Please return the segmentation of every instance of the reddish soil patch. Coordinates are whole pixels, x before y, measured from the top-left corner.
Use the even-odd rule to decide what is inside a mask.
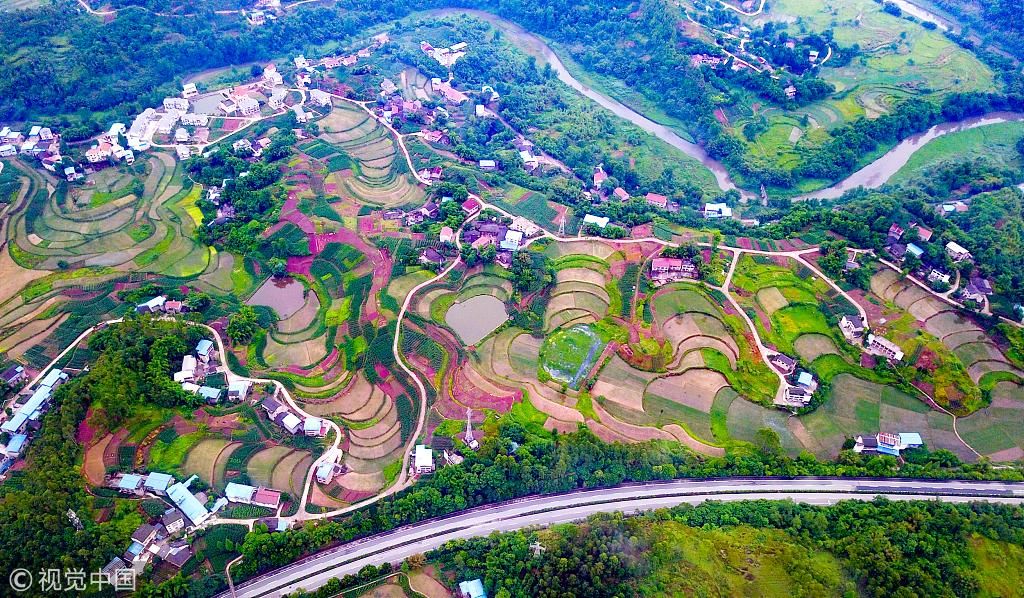
[[[764,328],[766,332],[771,332],[771,322],[769,316],[764,312],[761,309],[755,308],[755,313],[758,319]]]
[[[782,240],[778,240],[775,242],[777,247],[779,251],[788,251],[792,250],[792,246],[788,240],[784,239]]]
[[[884,310],[883,306],[872,303],[867,297],[864,291],[860,289],[854,289],[847,292],[863,310],[864,309],[869,322],[877,322],[884,316]]]
[[[355,503],[375,495],[375,492],[361,491],[350,490],[346,489],[337,496],[338,499],[349,503]]]
[[[97,430],[89,424],[89,421],[92,417],[94,412],[91,406],[87,412],[86,416],[80,424],[76,433],[76,440],[80,445],[85,446],[91,445],[93,440],[96,439]]]
[[[617,279],[622,277],[624,275],[628,262],[624,261],[616,261],[611,264],[610,269],[610,273],[613,279]]]
[[[379,231],[379,224],[380,220],[375,218],[372,216],[364,216],[358,218],[358,229],[361,234],[371,234]]]
[[[776,255],[772,255],[772,261],[777,265],[784,268],[789,268],[789,260],[786,256]]]
[[[382,364],[378,362],[379,363],[374,364],[374,370],[378,377],[382,380],[387,380],[391,375],[390,371]]]
[[[712,258],[711,257],[711,250],[712,249],[708,248],[706,249],[702,249],[701,252],[702,260],[706,263],[710,262]]]
[[[720,305],[726,315],[740,315],[733,306],[731,302],[727,301]]]
[[[108,468],[117,465],[119,461],[118,455],[119,449],[123,442],[127,437],[129,433],[128,429],[123,429],[116,432],[104,451],[103,456],[103,462],[104,468]]]
[[[180,416],[176,416],[171,420],[171,425],[179,436],[194,432],[198,429],[196,424],[190,421],[185,420]]]
[[[934,385],[930,383],[922,381],[915,381],[911,384],[925,393],[929,396],[932,396],[934,392]],[[932,403],[930,400],[926,402]]]
[[[455,373],[455,378],[452,389],[456,400],[464,406],[479,409],[485,408],[492,409],[501,413],[505,413],[509,411],[514,403],[521,399],[521,392],[500,396],[494,396],[477,387],[466,379],[460,367]]]
[[[551,207],[555,210],[556,214],[552,219],[551,223],[555,228],[556,231],[558,227],[563,218],[567,219],[566,215],[568,210],[568,207],[564,205],[552,202],[548,202]]]
[[[437,373],[431,366],[429,360],[417,354],[412,355],[407,355],[406,358],[429,379],[433,380]]]
[[[736,241],[738,247],[745,249],[754,249],[754,243],[752,239],[747,237],[737,237]]]
[[[725,114],[723,109],[719,108],[714,111],[714,115],[716,119],[723,127],[730,128],[731,126],[730,122]]]
[[[631,236],[634,238],[647,238],[653,236],[653,224],[645,224],[636,226],[631,229]]]
[[[870,369],[875,367],[877,361],[875,356],[867,353],[862,353],[861,356],[860,363],[861,367]]]
[[[915,368],[921,370],[925,370],[930,372],[935,370],[936,355],[930,349],[923,349],[914,364]]]
[[[241,127],[244,122],[244,119],[227,118],[223,118],[221,126],[221,130],[226,131],[234,131]]]

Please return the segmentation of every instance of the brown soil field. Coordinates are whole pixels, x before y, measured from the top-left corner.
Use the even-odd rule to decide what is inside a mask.
[[[651,383],[647,388],[646,392],[695,409],[705,413],[710,413],[715,396],[724,387],[729,385],[723,375],[716,371],[704,369],[691,369],[677,376],[661,378]]]

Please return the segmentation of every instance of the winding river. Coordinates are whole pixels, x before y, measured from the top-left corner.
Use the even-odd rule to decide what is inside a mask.
[[[551,66],[562,82],[609,111],[657,137],[702,164],[712,172],[720,189],[725,191],[737,189],[746,198],[755,197],[752,193],[737,186],[722,163],[709,156],[703,147],[681,137],[669,127],[655,122],[622,103],[586,86],[575,78],[545,41],[514,23],[488,12],[468,9],[438,9],[422,13],[437,17],[461,15],[469,15],[484,20],[503,32],[506,38],[526,53]],[[829,187],[795,197],[794,200],[833,199],[857,187],[875,188],[882,186],[906,164],[914,153],[930,141],[947,134],[995,124],[1024,120],[1024,113],[997,112],[982,116],[937,125],[922,133],[904,140],[883,155],[843,180]],[[901,6],[914,7],[919,13],[914,16],[944,23],[936,16],[908,2],[902,2]]]

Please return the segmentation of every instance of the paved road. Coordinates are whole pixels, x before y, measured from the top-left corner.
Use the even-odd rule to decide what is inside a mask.
[[[333,548],[236,586],[235,595],[240,598],[277,597],[301,588],[308,591],[318,588],[332,578],[356,572],[365,565],[401,561],[414,554],[426,552],[454,539],[485,536],[491,533],[579,520],[600,512],[620,511],[629,513],[673,506],[685,503],[696,504],[708,500],[731,501],[761,499],[790,499],[802,503],[825,505],[852,498],[866,499],[881,495],[896,500],[940,500],[948,502],[964,502],[975,500],[1015,504],[1024,503],[1024,484],[992,482],[805,478],[801,479],[749,479],[679,480],[667,483],[629,485],[608,489],[580,491],[562,495],[529,498],[467,511],[441,519],[424,522]]]

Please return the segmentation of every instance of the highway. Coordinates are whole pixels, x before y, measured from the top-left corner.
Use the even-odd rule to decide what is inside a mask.
[[[315,590],[332,578],[354,573],[368,564],[397,563],[414,554],[430,551],[452,540],[485,536],[496,531],[501,532],[580,520],[597,513],[618,511],[632,513],[685,504],[698,504],[708,500],[729,501],[766,499],[795,501],[808,504],[825,505],[848,499],[870,499],[876,496],[884,496],[893,500],[939,500],[949,502],[968,502],[974,500],[1015,504],[1024,503],[1024,483],[907,480],[903,479],[811,478],[784,479],[734,478],[706,480],[678,480],[662,483],[634,484],[595,490],[582,490],[560,495],[536,496],[474,509],[404,527],[323,551],[235,586],[235,596],[242,598],[277,597],[300,589]]]

